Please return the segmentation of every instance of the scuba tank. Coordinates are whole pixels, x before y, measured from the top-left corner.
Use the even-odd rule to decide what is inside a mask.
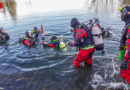
[[[60,36],[60,40],[61,39],[59,44],[59,48],[64,51],[67,51],[67,47],[65,43],[63,41],[63,36]]]
[[[103,50],[104,48],[104,41],[102,35],[102,30],[100,28],[99,24],[93,24],[91,28],[91,31],[93,38],[96,50]]]
[[[105,53],[104,50],[104,44],[103,35],[102,37],[103,32],[102,31],[99,23],[100,23],[99,19],[95,18],[92,19],[88,21],[82,23],[84,23],[84,24],[88,26],[88,27],[91,31],[92,36],[95,46],[96,50],[103,50],[102,54],[103,53],[104,54]]]

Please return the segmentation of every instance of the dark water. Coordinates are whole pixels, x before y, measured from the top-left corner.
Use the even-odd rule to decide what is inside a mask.
[[[117,61],[118,48],[121,35],[122,27],[123,29],[124,23],[120,19],[120,14],[117,9],[123,4],[128,4],[129,0],[123,2],[119,0],[61,0],[63,1],[57,0],[37,0],[39,1],[33,0],[17,0],[9,4],[5,3],[5,12],[0,14],[0,26],[4,27],[11,37],[10,41],[5,45],[0,46],[0,89],[5,90],[63,90],[105,90],[119,90],[130,89],[130,87],[120,76],[119,68],[121,62]],[[113,37],[109,40],[105,40],[105,55],[102,55],[100,51],[95,53],[93,63],[94,63],[92,68],[74,69],[72,61],[76,57],[77,53],[75,48],[67,47],[70,49],[65,52],[57,51],[53,49],[44,49],[40,43],[38,45],[36,48],[26,48],[18,43],[18,39],[24,35],[23,33],[28,30],[32,30],[35,25],[40,28],[40,24],[43,24],[45,34],[51,33],[51,35],[56,34],[60,35],[64,35],[70,33],[70,20],[74,17],[78,18],[82,22],[90,19],[96,17],[100,19],[102,26],[106,27],[111,25],[113,32]],[[66,43],[72,40],[72,35],[63,36]],[[51,36],[47,36],[48,40]],[[76,3],[73,5],[74,1]]]

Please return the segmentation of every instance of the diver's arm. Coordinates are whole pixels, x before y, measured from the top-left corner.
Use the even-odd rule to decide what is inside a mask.
[[[56,48],[54,44],[49,43],[49,44],[44,41],[42,41],[42,43],[44,46],[45,47]]]
[[[48,47],[52,48],[56,48],[54,44],[47,44]]]
[[[76,32],[76,34],[73,44],[72,42],[72,46],[80,46],[82,42],[81,32]]]
[[[123,33],[120,41],[120,50],[124,49],[124,48],[126,41],[126,37],[128,29],[128,25],[124,27],[126,28],[123,29]]]
[[[76,38],[72,44],[72,46],[80,46],[81,42],[81,37],[77,37],[79,38]]]

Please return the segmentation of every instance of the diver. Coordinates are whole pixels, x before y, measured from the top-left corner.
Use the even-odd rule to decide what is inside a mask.
[[[77,56],[73,61],[74,66],[75,68],[79,68],[81,67],[80,64],[84,61],[85,61],[85,65],[90,66],[92,66],[93,62],[92,64],[93,55],[95,50],[95,47],[92,35],[90,30],[88,30],[90,29],[84,26],[82,28],[82,26],[78,20],[76,19],[78,18],[74,18],[71,20],[71,24],[72,30],[74,34],[74,42],[70,42],[69,45],[71,46],[75,46],[79,48],[80,50]]]
[[[24,45],[28,47],[35,46],[35,40],[32,36],[32,32],[31,31],[27,31],[25,35],[27,35],[23,38],[21,38],[19,39],[19,43]]]
[[[44,47],[46,47],[58,49],[65,51],[67,50],[67,48],[66,44],[62,41],[58,40],[59,39],[55,36],[52,36],[50,40],[50,43],[48,43],[45,41],[45,37],[42,37],[42,43]]]
[[[5,42],[9,40],[11,38],[9,36],[5,31],[3,27],[0,27],[0,42],[4,43]]]
[[[19,41],[20,43],[24,45],[29,47],[37,45],[36,44],[36,43],[38,40],[39,33],[40,33],[37,27],[34,27],[34,30],[30,31],[26,31],[25,36],[24,38],[20,38]]]
[[[130,85],[130,6],[124,6],[126,7],[122,7],[119,9],[121,13],[121,20],[125,22],[125,25],[123,30],[122,35],[120,42],[120,48],[119,46],[120,53],[118,57],[118,60],[119,58],[121,61],[121,57],[123,60],[120,67],[120,71],[121,77],[125,79],[127,83],[129,83]]]
[[[32,30],[33,38],[34,38],[38,39],[40,31],[39,30],[37,27],[34,27],[34,30]]]
[[[112,32],[111,27],[107,27],[105,30],[102,26],[101,28],[102,32],[102,35],[104,39],[109,38],[113,37],[112,36],[111,30]]]
[[[30,32],[31,32],[33,40],[34,39],[38,39],[40,32],[38,28],[36,27],[34,27],[34,29],[29,31]],[[28,31],[27,31],[26,31],[25,35],[28,35]]]
[[[26,37],[24,38],[20,38],[19,41],[20,43],[28,47],[35,46],[35,42],[32,36],[32,32],[31,31],[27,31],[26,33]]]

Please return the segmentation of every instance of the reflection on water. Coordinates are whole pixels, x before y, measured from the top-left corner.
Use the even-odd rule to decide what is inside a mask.
[[[86,3],[87,8],[88,12],[95,13],[98,15],[103,15],[101,16],[106,15],[116,13],[121,5],[121,0],[87,0]]]
[[[86,7],[87,11],[92,13],[95,14],[103,16],[106,15],[111,14],[118,13],[118,9],[122,6],[126,5],[130,5],[130,0],[86,0]]]
[[[3,13],[5,13],[5,16],[8,11],[9,13],[13,19],[14,21],[16,18],[16,4],[15,0],[1,0],[0,3],[2,3],[2,8],[0,9],[3,9]]]
[[[123,5],[130,5],[130,0],[123,0]]]
[[[9,12],[13,19],[17,18],[16,17],[16,4],[15,0],[7,0],[6,3],[7,8]]]
[[[14,21],[16,19],[16,15],[19,16],[23,15],[32,14],[40,12],[52,12],[52,11],[54,12],[58,10],[68,10],[79,9],[79,8],[83,10],[84,9],[85,9],[85,12],[91,12],[91,13],[103,16],[108,14],[110,15],[118,12],[119,7],[123,5],[129,5],[130,3],[130,1],[128,0],[81,0],[83,1],[78,0],[74,1],[76,0],[63,0],[61,3],[61,0],[53,0],[55,1],[47,0],[49,1],[45,0],[36,0],[38,1],[34,0],[0,0],[3,6],[3,12],[4,12],[6,16],[8,12],[12,17]],[[84,4],[84,8],[81,7],[83,7],[83,6]],[[75,1],[75,5],[74,3]],[[16,6],[17,4],[17,8]],[[86,10],[87,8],[87,11]]]

